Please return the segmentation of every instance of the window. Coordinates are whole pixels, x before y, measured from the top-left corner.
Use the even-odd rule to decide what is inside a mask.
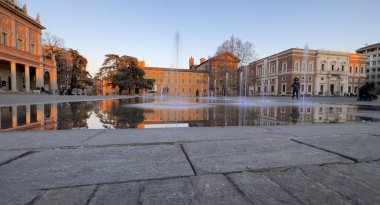
[[[274,86],[271,86],[271,91],[273,94],[274,90]]]
[[[323,62],[321,66],[321,71],[324,72],[325,70]]]
[[[295,70],[298,71],[299,67],[299,63],[297,61],[295,65]]]
[[[302,71],[305,71],[306,70],[305,66],[306,68],[306,64],[304,63],[302,63]]]
[[[301,91],[304,92],[305,88],[304,89],[304,84],[301,84]]]
[[[312,87],[311,85],[308,85],[308,92],[311,93]]]
[[[351,93],[351,86],[348,86],[348,93]]]
[[[310,62],[308,70],[309,72],[313,72],[313,64],[311,63]]]
[[[364,73],[364,69],[365,68],[361,67],[361,71],[359,72]]]
[[[35,54],[35,45],[33,44],[31,44],[30,48],[30,52],[33,54]],[[162,80],[161,79],[161,81],[162,81]]]
[[[1,36],[2,37],[1,41],[3,45],[7,45],[7,33],[3,32]]]
[[[352,67],[350,65],[350,73],[352,73]]]
[[[342,72],[344,72],[344,65],[342,65]]]
[[[307,78],[310,80],[312,80],[312,77]]]
[[[323,94],[324,90],[324,85],[320,85],[320,93]]]
[[[358,73],[358,67],[355,68],[355,73]]]
[[[282,87],[282,92],[286,92],[286,84],[283,84]]]
[[[282,81],[286,81],[286,77],[282,77]]]
[[[17,42],[17,49],[22,50],[22,39],[18,39]]]
[[[325,79],[322,77],[321,80],[322,81]]]
[[[282,69],[282,73],[283,73],[287,72],[287,63],[283,63]]]
[[[331,70],[334,71],[334,66],[336,65],[332,65]]]

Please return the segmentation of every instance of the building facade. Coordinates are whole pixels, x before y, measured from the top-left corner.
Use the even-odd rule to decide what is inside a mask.
[[[40,23],[40,18],[38,15],[36,19],[28,16],[26,4],[21,8],[12,0],[0,0],[0,91],[27,92],[37,88],[43,88],[46,90],[54,92],[57,90],[57,73],[55,61],[54,59],[47,59],[43,58],[42,43],[42,30],[45,29]]]
[[[127,94],[138,95],[165,95],[192,96],[237,95],[237,67],[239,59],[232,54],[228,52],[216,56],[207,60],[202,58],[199,65],[194,65],[194,59],[190,57],[189,65],[189,69],[179,69],[156,67],[146,67],[144,61],[139,61],[139,67],[144,70],[146,79],[154,79],[155,81],[153,89],[149,90],[137,89],[132,90]],[[108,82],[103,80],[103,95],[119,95],[118,88],[112,88]]]
[[[224,96],[226,95],[231,96],[238,95],[238,64],[241,60],[230,52],[226,52],[221,54],[220,54],[207,60],[206,61],[203,57],[200,61],[200,65],[194,65],[194,59],[190,57],[189,64],[190,70],[199,71],[206,71],[209,75],[207,81],[211,95]]]
[[[194,71],[186,69],[172,69],[168,68],[148,67],[144,67],[143,69],[145,72],[145,78],[150,79],[154,79],[155,81],[153,89],[145,92],[160,95],[167,95],[190,96],[204,96],[208,95],[208,89],[207,81],[208,73],[204,71]]]
[[[300,89],[300,95],[317,96],[334,96],[357,95],[359,87],[365,83],[366,73],[365,67],[366,65],[366,56],[361,54],[342,52],[319,50],[309,50],[293,48],[288,50],[281,52],[251,63],[248,67],[248,71],[243,73],[248,73],[249,77],[249,95],[253,95],[284,96],[292,94],[292,83],[294,78],[299,77],[301,86]]]
[[[356,52],[358,53],[367,55],[367,65],[366,69],[367,73],[367,82],[372,83],[374,83],[378,92],[380,91],[380,43],[376,43],[378,44],[374,44],[366,46],[357,50]]]

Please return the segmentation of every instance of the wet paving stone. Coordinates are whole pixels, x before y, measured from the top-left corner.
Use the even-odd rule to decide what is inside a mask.
[[[61,150],[40,152],[20,159],[4,166],[0,166],[0,179],[3,185],[15,185],[25,186],[33,188],[52,188],[102,183],[118,182],[122,182],[134,180],[155,179],[170,177],[187,176],[193,175],[192,169],[180,147],[175,145],[157,145],[153,146],[141,146],[129,147],[107,148],[96,148],[69,150]]]
[[[359,161],[374,160],[380,159],[380,136],[366,135],[359,135],[337,136],[311,137],[307,138],[298,138],[297,141],[304,143],[337,153],[353,158]]]
[[[288,139],[274,138],[269,139],[260,139],[211,142],[190,143],[183,145],[198,174],[217,173],[226,173],[240,171],[264,169],[273,168],[298,166],[312,164],[317,164],[339,162],[352,162],[352,161],[330,153],[323,151],[301,144],[292,141]]]

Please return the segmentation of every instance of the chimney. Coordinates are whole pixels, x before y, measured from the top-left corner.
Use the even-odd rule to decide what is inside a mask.
[[[36,22],[40,24],[41,24],[40,20],[40,16],[38,12],[36,19]]]
[[[189,66],[190,70],[191,68],[194,64],[194,59],[192,56],[189,60]]]
[[[201,58],[200,60],[200,64],[204,63],[206,60],[205,58]]]

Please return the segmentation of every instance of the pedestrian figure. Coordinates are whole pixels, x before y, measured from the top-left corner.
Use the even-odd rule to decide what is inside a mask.
[[[297,100],[298,100],[299,88],[300,88],[299,79],[298,77],[295,77],[293,81],[292,88],[293,89],[292,94],[292,99],[294,99],[295,95]]]

